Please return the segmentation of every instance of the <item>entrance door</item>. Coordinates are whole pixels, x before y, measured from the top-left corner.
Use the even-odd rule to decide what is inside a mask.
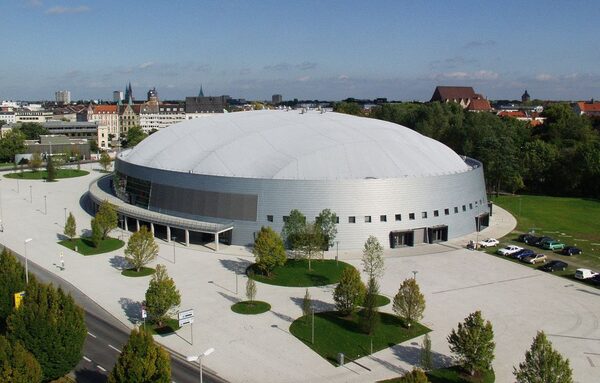
[[[410,246],[414,246],[414,235],[413,231],[394,231],[390,233],[390,247],[393,248]]]

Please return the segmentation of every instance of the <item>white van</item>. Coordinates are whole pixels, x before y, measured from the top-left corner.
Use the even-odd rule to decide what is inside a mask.
[[[588,269],[586,269],[581,268],[576,270],[574,277],[577,279],[583,280],[584,279],[588,279],[598,275],[598,273]]]

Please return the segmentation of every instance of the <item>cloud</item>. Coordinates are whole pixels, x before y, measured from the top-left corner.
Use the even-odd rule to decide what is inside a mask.
[[[349,76],[345,75],[346,74],[342,74],[338,76],[338,80],[344,81],[349,80]]]
[[[484,70],[469,72],[460,71],[437,73],[433,74],[430,78],[437,80],[449,79],[456,80],[495,80],[499,78],[498,73],[492,71]]]
[[[466,43],[463,47],[465,49],[471,49],[486,48],[493,47],[497,45],[497,42],[494,40],[474,40]]]
[[[466,66],[467,65],[473,65],[478,63],[478,60],[473,58],[467,58],[463,56],[457,56],[453,57],[440,60],[435,60],[429,63],[431,68],[449,68],[449,69]]]
[[[139,69],[146,69],[154,65],[154,62],[150,61],[148,62],[146,62],[139,65]]]
[[[42,0],[25,0],[25,4],[30,7],[41,7],[43,4]]]
[[[282,62],[277,64],[264,66],[263,69],[267,71],[277,71],[275,72],[288,71],[294,69],[305,71],[314,69],[317,67],[317,63],[313,62],[306,61],[296,64],[291,64],[286,62]]]
[[[536,74],[535,79],[538,81],[546,82],[547,81],[554,81],[555,79],[555,77],[549,74],[545,73],[541,73],[537,75]]]
[[[265,66],[264,69],[264,70],[271,71],[285,71],[290,69],[291,67],[292,66],[288,63],[283,62],[277,64]]]
[[[301,70],[310,70],[316,68],[317,64],[318,63],[305,61],[305,62],[295,65],[297,66],[295,67]]]
[[[296,79],[299,80],[297,81],[304,82],[308,81],[312,78],[309,76],[303,76]]]
[[[70,7],[58,6],[57,6],[49,8],[45,13],[47,14],[54,15],[71,14],[75,14],[87,12],[91,10],[88,6],[81,5],[83,6]]]

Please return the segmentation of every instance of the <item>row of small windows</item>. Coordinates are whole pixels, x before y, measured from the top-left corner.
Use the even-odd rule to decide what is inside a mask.
[[[364,217],[364,222],[369,223],[373,222],[372,216],[368,215]],[[379,215],[379,222],[387,222],[387,215]],[[348,216],[348,223],[356,223],[356,216]],[[416,220],[416,214],[414,213],[408,213],[408,220]],[[428,212],[424,210],[421,214],[421,219],[428,219]],[[395,221],[402,221],[402,214],[395,214],[394,217]],[[433,217],[440,217],[440,210],[433,210]],[[275,216],[271,215],[267,215],[267,222],[273,222]],[[450,215],[450,209],[446,207],[443,212],[445,216]],[[456,205],[453,209],[454,214],[459,213],[459,207]],[[467,205],[462,205],[462,211],[465,212],[467,211]],[[469,203],[468,206],[469,210],[473,210],[473,203]],[[283,216],[283,222],[287,222],[288,216]],[[339,223],[339,217],[337,217],[336,223],[340,224]],[[477,202],[475,202],[475,206],[477,206]],[[478,202],[481,204],[481,200]]]

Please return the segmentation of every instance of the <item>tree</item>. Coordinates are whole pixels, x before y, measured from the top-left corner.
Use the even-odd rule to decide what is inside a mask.
[[[56,169],[51,155],[47,157],[46,169],[47,173],[46,180],[47,182],[51,182],[56,180]]]
[[[433,369],[433,365],[431,347],[431,340],[429,334],[425,334],[421,351],[421,367],[426,371]]]
[[[69,212],[69,215],[65,224],[64,231],[64,235],[66,235],[72,241],[73,239],[76,235],[76,221],[74,216],[73,216],[72,212]]]
[[[8,248],[4,248],[0,254],[0,332],[4,331],[6,320],[14,308],[13,299],[15,293],[25,290],[26,286],[25,270]]]
[[[452,352],[457,355],[460,363],[464,369],[472,375],[476,372],[485,372],[492,368],[491,364],[494,358],[494,354],[495,344],[493,340],[494,336],[492,325],[489,321],[485,322],[480,311],[476,311],[465,318],[464,323],[459,323],[457,330],[453,329],[447,339],[449,343],[449,347]]]
[[[311,298],[311,297],[307,288],[303,299],[302,306],[302,310],[304,318],[307,319],[310,314],[311,314],[313,310]]]
[[[350,315],[363,300],[365,293],[365,287],[360,278],[359,272],[354,267],[348,267],[343,270],[340,280],[334,291],[334,298],[336,309],[343,315]]]
[[[112,160],[108,153],[105,151],[103,151],[100,155],[100,157],[99,162],[102,167],[104,171],[108,171],[109,166],[110,167]]]
[[[426,374],[420,369],[416,368],[412,368],[414,369],[406,373],[403,377],[398,380],[399,383],[430,383],[429,379],[428,379]]]
[[[101,203],[95,216],[96,219],[101,228],[102,232],[102,238],[103,240],[107,238],[109,233],[118,226],[118,215],[115,206],[106,200]]]
[[[12,343],[4,336],[0,335],[0,381],[8,383],[32,383],[41,382],[42,376],[42,371],[39,363],[35,358],[19,341]]]
[[[308,269],[311,270],[311,259],[318,257],[323,258],[323,245],[324,241],[321,229],[315,223],[306,223],[296,237],[295,242],[295,249],[297,253],[301,258],[308,259]]]
[[[126,136],[126,140],[123,146],[127,148],[130,148],[135,146],[138,144],[148,136],[142,129],[141,127],[137,126],[130,128],[127,132]]]
[[[108,383],[167,383],[171,382],[171,370],[169,354],[161,347],[155,343],[150,333],[142,329],[133,329],[127,342],[124,346],[116,364],[108,377]]]
[[[370,278],[367,284],[366,292],[363,304],[363,309],[360,316],[360,324],[364,332],[369,335],[373,335],[379,323],[379,314],[376,299],[379,292],[379,287],[377,282],[374,278]]]
[[[548,340],[544,332],[540,330],[534,339],[530,349],[525,354],[525,361],[519,364],[519,369],[514,368],[514,373],[517,383],[573,383],[572,371],[568,359],[563,358],[563,356],[552,347],[552,343]]]
[[[383,276],[384,269],[383,248],[377,238],[371,235],[364,244],[362,262],[363,266],[363,270],[369,277],[369,279],[377,279]]]
[[[95,218],[94,217],[91,221],[91,240],[94,247],[98,247],[100,244],[102,240],[102,229],[97,219]]]
[[[256,238],[253,251],[256,261],[256,265],[261,272],[269,276],[275,267],[284,265],[287,259],[287,258],[283,242],[279,234],[274,231],[271,227],[262,227]]]
[[[43,380],[48,381],[61,377],[74,368],[80,361],[83,344],[87,334],[87,330],[84,321],[84,314],[82,309],[76,305],[72,297],[64,293],[61,288],[55,289],[53,286],[29,281],[21,307],[10,315],[8,319],[8,337],[12,342],[21,341],[25,347],[35,356],[42,369]]]
[[[412,322],[416,322],[422,319],[425,308],[425,299],[420,290],[419,286],[414,278],[410,278],[403,281],[398,292],[394,297],[393,304],[393,311],[399,316],[406,319],[408,326],[410,326]]]
[[[257,292],[257,287],[255,281],[249,276],[247,280],[246,287],[246,295],[247,299],[251,302],[253,302],[256,296]]]
[[[298,209],[293,209],[290,214],[285,220],[282,231],[282,237],[284,241],[287,248],[294,250],[298,245],[298,239],[306,224],[306,218]]]
[[[41,135],[45,135],[49,134],[48,129],[44,128],[41,124],[33,122],[26,122],[20,124],[19,129],[24,135],[26,140],[39,140]]]
[[[21,153],[25,150],[25,137],[23,133],[18,130],[12,130],[3,135],[4,136],[0,140],[0,160],[8,162],[15,162],[15,155]]]
[[[175,285],[174,281],[168,274],[165,266],[160,264],[156,266],[156,271],[152,277],[145,295],[147,311],[152,321],[162,326],[165,320],[169,318],[169,314],[174,307],[178,306],[181,302],[181,296]]]
[[[34,172],[38,170],[41,167],[42,163],[41,155],[37,152],[32,153],[32,154],[28,164],[30,169]]]
[[[323,235],[324,242],[324,246],[326,250],[332,247],[335,243],[335,239],[337,235],[337,224],[338,218],[336,214],[329,209],[325,209],[315,218],[315,223],[320,229]]]
[[[127,246],[125,250],[125,258],[138,273],[141,268],[156,258],[158,254],[158,245],[156,244],[152,233],[147,230],[146,226],[142,226],[139,231],[136,232],[129,238]]]

